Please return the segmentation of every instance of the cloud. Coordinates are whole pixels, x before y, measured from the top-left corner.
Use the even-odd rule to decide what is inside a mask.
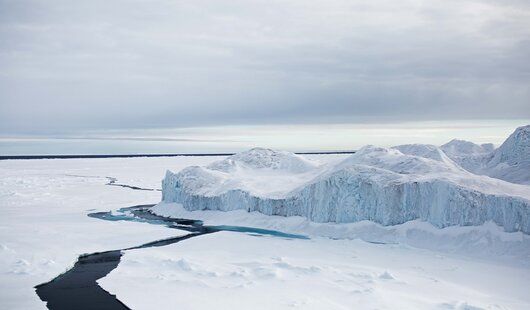
[[[530,6],[524,1],[416,1],[289,1],[108,1],[96,0],[87,2],[22,0],[12,1],[0,0],[0,131],[10,133],[57,133],[95,129],[212,126],[238,124],[327,123],[462,119],[528,118],[530,97]]]

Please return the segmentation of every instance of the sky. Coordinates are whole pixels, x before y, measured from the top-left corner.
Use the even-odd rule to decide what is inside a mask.
[[[238,150],[257,145],[286,148],[291,150],[348,149],[372,142],[387,145],[409,142],[436,143],[455,137],[500,143],[509,131],[530,121],[530,1],[520,0],[404,0],[246,1],[199,0],[194,1],[138,0],[101,0],[81,1],[59,0],[0,0],[0,153],[192,152]],[[418,136],[418,131],[433,133],[430,137]]]

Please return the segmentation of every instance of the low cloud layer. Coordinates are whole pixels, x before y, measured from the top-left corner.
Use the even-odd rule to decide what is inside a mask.
[[[527,1],[460,0],[430,1],[226,1],[134,1],[0,0],[0,131],[9,134],[55,133],[99,129],[242,125],[255,124],[389,122],[423,120],[530,118],[530,6]]]

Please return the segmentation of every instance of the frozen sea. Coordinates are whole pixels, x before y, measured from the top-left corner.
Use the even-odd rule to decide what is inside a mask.
[[[200,220],[213,225],[242,225],[308,235],[308,240],[235,232],[221,232],[204,235],[162,247],[129,250],[125,252],[118,267],[97,283],[132,309],[212,309],[352,309],[530,309],[530,237],[521,233],[506,233],[491,223],[478,227],[451,227],[439,230],[423,222],[412,222],[386,228],[370,222],[350,224],[313,224],[301,218],[270,217],[246,212],[190,211],[176,209],[174,216]],[[0,274],[0,309],[47,309],[36,294],[34,286],[48,281],[72,267],[80,254],[126,248],[156,240],[183,235],[188,232],[142,222],[106,221],[87,216],[88,213],[116,210],[128,206],[159,203],[160,191],[144,191],[118,186],[108,186],[109,178],[115,178],[117,183],[136,187],[158,189],[166,170],[178,171],[190,165],[206,165],[220,157],[160,157],[154,158],[15,160],[0,161]],[[342,155],[318,155],[311,158],[322,161],[337,160]]]

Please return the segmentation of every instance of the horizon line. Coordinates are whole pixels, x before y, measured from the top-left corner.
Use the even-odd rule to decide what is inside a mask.
[[[150,157],[190,157],[197,156],[195,157],[218,156],[230,156],[237,153],[172,153],[166,154],[162,153],[132,154],[71,154],[41,155],[0,155],[0,160],[21,160],[44,159],[81,159],[104,158],[127,158]],[[352,150],[348,151],[323,151],[301,152],[294,152],[294,154],[303,155],[322,155],[345,154],[354,154],[356,150]]]

